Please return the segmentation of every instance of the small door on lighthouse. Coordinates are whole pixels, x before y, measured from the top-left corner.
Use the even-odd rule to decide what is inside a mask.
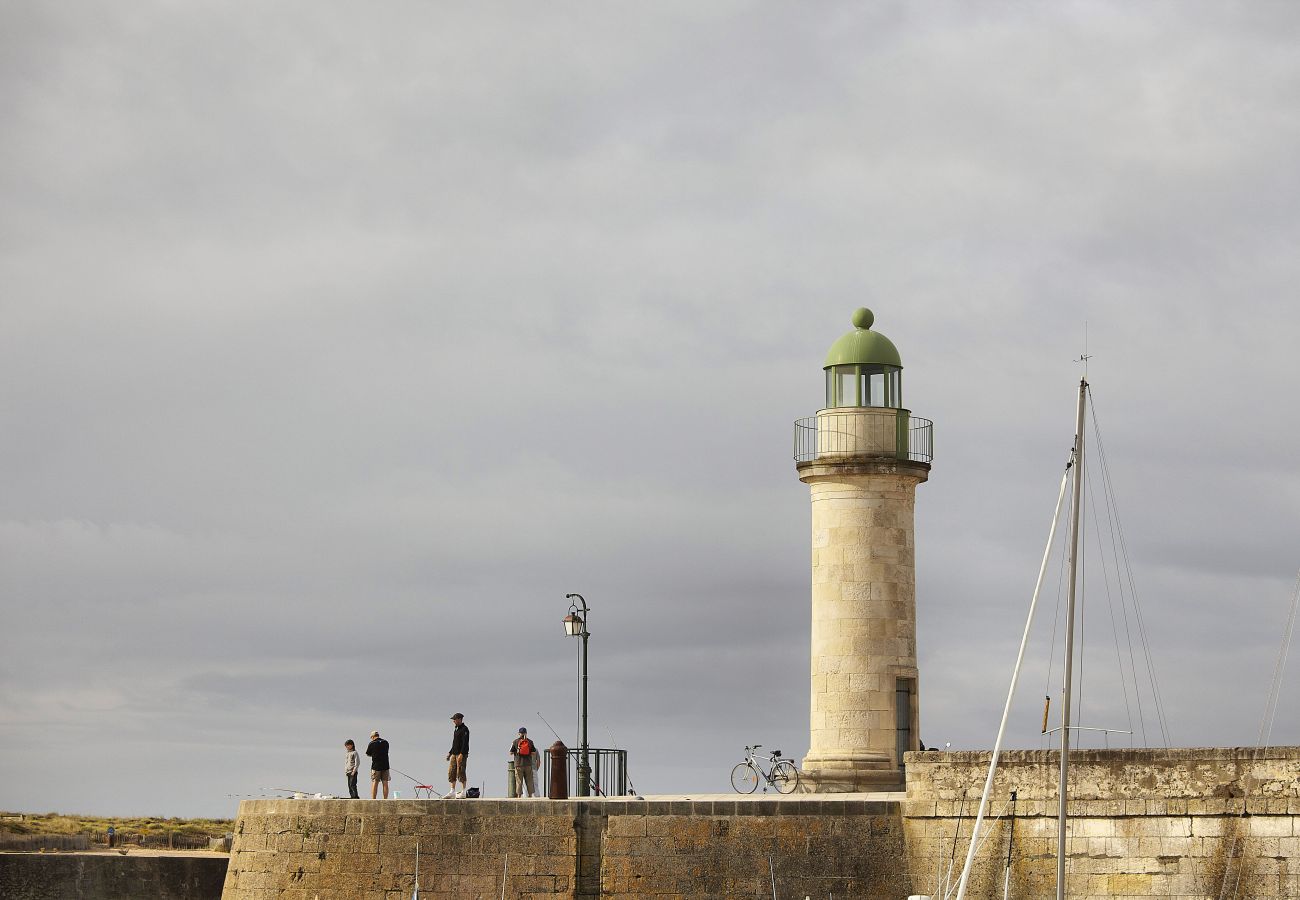
[[[912,726],[914,706],[915,682],[912,678],[897,678],[896,683],[896,758],[899,768],[903,769],[904,753],[912,749]]]

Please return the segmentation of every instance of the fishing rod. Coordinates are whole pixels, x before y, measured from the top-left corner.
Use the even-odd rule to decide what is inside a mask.
[[[557,741],[564,742],[560,736],[540,712],[535,712],[538,717],[552,733],[556,737]]]
[[[563,744],[563,740],[555,730],[540,712],[535,713],[543,722],[561,744]],[[588,776],[589,784],[594,788],[599,796],[607,797],[608,796],[597,782]]]
[[[333,795],[323,793],[316,791],[307,791],[289,788],[278,788],[272,787],[265,790],[291,794],[294,799],[319,798],[333,798]]]
[[[396,773],[412,781],[417,788],[426,788],[441,799],[443,795],[436,791],[431,784],[416,779],[408,774],[394,768],[390,767]]]
[[[626,767],[626,755],[624,758],[625,765],[624,765],[629,791],[633,795],[639,800],[643,799],[636,790],[630,774],[630,770]],[[607,734],[609,735],[613,748],[619,750],[619,743],[613,734],[611,729],[606,725]]]

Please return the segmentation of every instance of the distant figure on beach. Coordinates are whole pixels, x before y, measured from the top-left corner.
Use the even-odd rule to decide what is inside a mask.
[[[518,735],[510,747],[510,752],[513,756],[518,787],[518,796],[522,797],[526,788],[527,797],[531,798],[536,795],[536,786],[535,775],[538,756],[537,747],[528,736],[526,727],[519,727]]]
[[[350,799],[359,799],[358,786],[359,757],[353,740],[349,739],[344,742],[345,752],[345,773],[347,780]]]
[[[467,789],[467,775],[466,770],[469,751],[470,731],[463,721],[465,716],[458,712],[450,717],[454,724],[452,745],[447,755],[448,764],[448,778],[450,785],[447,798],[463,798]],[[458,781],[462,788],[457,792],[456,785]]]
[[[389,798],[390,767],[389,760],[389,743],[380,737],[378,732],[374,730],[371,734],[371,740],[365,752],[372,759],[371,768],[372,799],[376,799],[379,786],[382,782],[384,800]]]

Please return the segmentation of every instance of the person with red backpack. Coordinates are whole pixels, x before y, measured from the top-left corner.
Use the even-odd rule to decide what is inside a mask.
[[[538,765],[539,751],[537,745],[528,738],[526,727],[519,727],[518,736],[513,742],[509,751],[513,756],[518,787],[518,796],[522,798],[526,789],[528,798],[534,797],[536,793],[535,775]]]

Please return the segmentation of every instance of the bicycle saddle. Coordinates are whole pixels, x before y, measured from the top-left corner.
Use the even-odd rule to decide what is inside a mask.
[[[780,750],[774,750],[772,754],[773,758],[779,757],[782,755]]]

